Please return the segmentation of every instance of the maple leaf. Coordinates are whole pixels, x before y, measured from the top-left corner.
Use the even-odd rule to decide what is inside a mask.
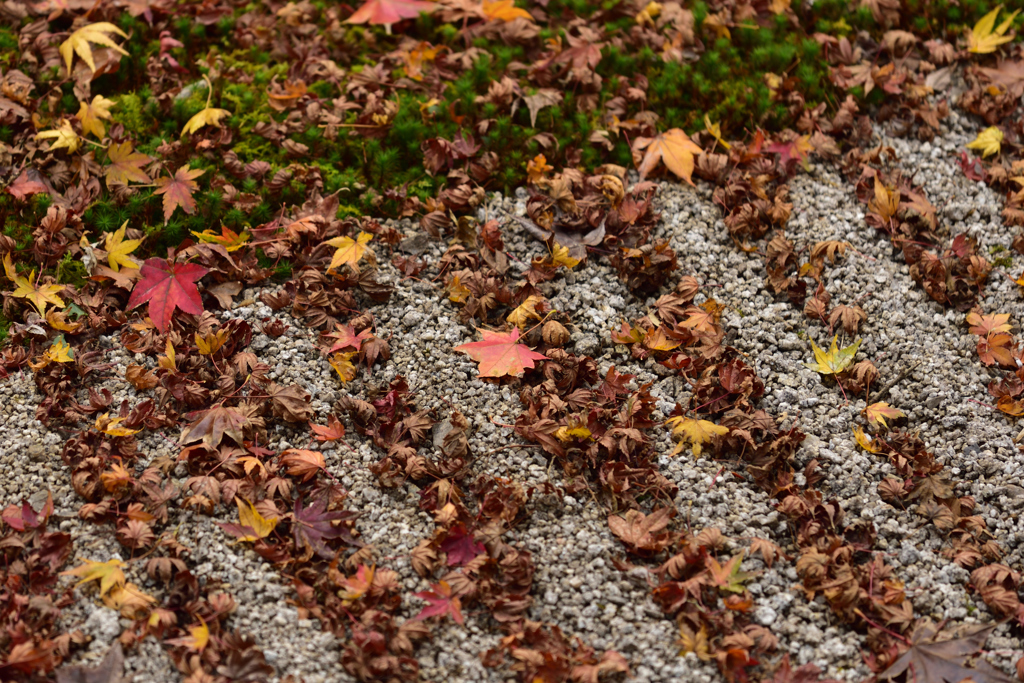
[[[326,471],[326,462],[323,454],[317,451],[298,449],[288,449],[282,453],[281,464],[286,468],[289,475],[300,477],[302,482],[308,481],[320,471]]]
[[[795,160],[807,166],[807,154],[813,150],[813,146],[810,143],[810,135],[803,135],[787,142],[773,142],[765,147],[765,151],[774,153],[778,153],[780,157],[779,161],[782,166],[786,166]]]
[[[181,136],[188,134],[194,133],[205,126],[217,127],[221,126],[221,119],[232,114],[228,110],[217,108],[212,108],[208,106],[190,118],[182,129]]]
[[[431,13],[438,7],[432,2],[427,2],[420,0],[368,0],[353,13],[344,23],[359,24],[367,23],[386,26],[388,34],[390,34],[390,26],[404,19],[413,19],[418,17],[420,13]]]
[[[219,244],[225,247],[226,251],[231,252],[235,251],[243,247],[250,240],[251,235],[248,231],[243,229],[241,234],[235,232],[229,228],[222,225],[220,234],[219,235],[208,229],[201,232],[192,231],[191,233],[202,243],[210,243]]]
[[[56,683],[119,683],[123,681],[124,665],[123,649],[119,641],[115,640],[102,659],[96,666],[90,667],[83,665],[65,665],[59,668],[54,672],[56,676]]]
[[[54,139],[50,146],[48,151],[53,151],[60,148],[66,148],[69,153],[73,153],[81,146],[82,142],[80,138],[73,128],[69,120],[63,118],[58,128],[41,132],[35,136],[39,139]]]
[[[293,532],[297,546],[305,548],[323,558],[328,560],[333,559],[334,555],[327,546],[326,540],[341,538],[354,545],[359,545],[352,538],[348,529],[343,527],[335,527],[331,522],[349,520],[355,517],[353,513],[346,511],[327,511],[327,502],[321,499],[316,501],[311,506],[303,506],[302,499],[298,498],[295,503]]]
[[[692,141],[684,131],[677,127],[651,138],[647,137],[637,137],[633,145],[634,156],[646,149],[646,153],[637,167],[641,182],[661,162],[678,177],[693,185],[691,177],[694,169],[694,155],[703,154],[702,148]]]
[[[879,424],[883,427],[888,428],[886,418],[895,420],[901,417],[907,417],[903,411],[892,407],[887,402],[877,402],[868,406],[864,409],[864,413],[868,421]]]
[[[275,518],[267,519],[263,518],[253,504],[239,496],[235,500],[239,515],[239,524],[225,523],[217,523],[220,527],[239,540],[253,542],[266,537],[273,531],[279,521]]]
[[[483,341],[467,343],[454,347],[455,351],[465,353],[479,363],[479,376],[487,377],[517,376],[527,370],[535,367],[534,361],[549,359],[545,355],[538,353],[519,343],[520,334],[518,328],[513,328],[510,334],[483,330],[479,330],[483,337]]]
[[[108,47],[123,55],[128,57],[128,52],[114,42],[108,34],[116,34],[128,39],[128,35],[115,25],[108,22],[98,22],[84,26],[73,32],[69,36],[59,47],[59,51],[64,59],[69,77],[71,73],[71,65],[75,52],[89,67],[94,74],[96,69],[89,42]]]
[[[335,237],[325,243],[336,248],[330,264],[327,270],[331,271],[344,264],[348,264],[358,273],[358,268],[357,264],[363,257],[368,249],[367,245],[373,238],[372,234],[360,231],[356,239],[346,236]]]
[[[742,584],[754,575],[739,570],[743,559],[743,552],[731,558],[723,567],[715,558],[708,556],[705,562],[713,583],[721,592],[742,593],[746,590]]]
[[[369,590],[372,585],[375,571],[375,566],[368,567],[361,563],[357,569],[356,575],[351,578],[346,577],[342,582],[343,589],[339,593],[339,597],[347,601],[353,601],[362,598]]]
[[[138,269],[139,267],[133,260],[127,257],[141,244],[141,240],[123,240],[126,230],[127,220],[119,229],[113,233],[106,234],[105,248],[108,253],[107,256],[109,266],[114,271],[118,273],[120,266],[133,269]]]
[[[105,136],[106,130],[103,121],[111,119],[110,108],[116,105],[114,101],[106,98],[101,95],[96,95],[91,103],[80,102],[80,110],[76,116],[81,122],[83,132],[87,134],[92,133],[96,138],[101,139]]]
[[[853,434],[856,442],[866,451],[872,453],[879,453],[882,449],[874,444],[871,438],[863,430],[859,425],[853,429]]]
[[[200,315],[204,310],[199,292],[195,283],[209,272],[206,268],[195,264],[172,262],[165,259],[151,258],[146,260],[141,269],[142,280],[134,287],[127,305],[128,310],[134,309],[143,303],[149,302],[149,316],[157,330],[162,333],[166,332],[176,308],[194,315]]]
[[[121,417],[109,418],[109,412],[97,417],[94,426],[96,430],[107,435],[117,437],[127,437],[139,433],[140,430],[136,430],[118,426],[125,418]]]
[[[39,311],[40,315],[45,315],[47,303],[63,308],[64,303],[57,294],[64,289],[63,285],[54,284],[40,285],[35,278],[35,273],[33,269],[27,278],[17,274],[12,265],[10,252],[4,253],[3,264],[6,276],[16,285],[16,289],[12,292],[11,297],[27,299]]]
[[[731,150],[731,145],[722,138],[721,128],[719,123],[712,123],[709,116],[705,113],[704,118],[705,130],[720,144],[727,150]]]
[[[998,46],[1012,40],[1012,36],[1005,35],[1020,10],[1016,10],[997,27],[995,27],[995,21],[1002,7],[1000,5],[980,19],[973,28],[968,37],[968,52],[983,54],[995,52]]]
[[[196,205],[192,194],[199,186],[193,181],[204,174],[206,170],[200,169],[191,170],[186,164],[178,169],[173,177],[162,177],[157,179],[155,183],[157,187],[153,194],[163,195],[163,204],[165,223],[179,206],[189,215],[195,213]]]
[[[198,652],[202,652],[208,645],[210,639],[209,626],[200,618],[200,625],[191,627],[188,636],[164,641],[168,644],[183,646],[191,650]]]
[[[102,563],[85,559],[85,564],[62,573],[62,575],[70,575],[82,577],[76,586],[92,581],[100,581],[100,595],[102,596],[116,586],[123,587],[126,580],[122,568],[126,566],[121,560],[112,559]]]
[[[58,335],[53,341],[44,354],[44,358],[49,362],[67,363],[74,361],[74,353],[65,339],[63,335]]]
[[[840,350],[837,346],[838,334],[833,339],[830,349],[827,353],[812,341],[812,348],[816,359],[816,363],[803,363],[806,367],[822,374],[829,374],[836,375],[842,372],[852,363],[862,340],[858,340],[853,344]]]
[[[515,7],[514,0],[483,0],[481,12],[486,21],[499,21],[508,22],[518,18],[522,18],[532,23],[536,22],[529,12],[521,8]]]
[[[445,540],[441,543],[440,548],[447,555],[447,565],[452,566],[464,566],[486,550],[482,543],[475,541],[472,533],[468,531],[465,525],[460,523],[453,526],[449,529]]]
[[[218,403],[202,413],[192,424],[182,431],[179,442],[184,445],[200,440],[212,449],[218,448],[224,436],[229,436],[238,446],[244,446],[244,440],[242,430],[249,420],[239,408],[225,407],[222,403]]]
[[[29,168],[25,168],[13,182],[4,189],[18,200],[23,200],[30,195],[47,192],[47,187],[41,181],[41,176],[35,169]]]
[[[122,587],[115,586],[110,592],[103,597],[103,602],[107,607],[120,611],[122,616],[129,618],[139,618],[157,602],[155,598],[141,590],[136,584],[129,582]]]
[[[412,621],[421,621],[431,617],[450,615],[457,624],[463,625],[464,621],[461,612],[461,603],[459,598],[455,596],[449,583],[443,580],[436,584],[431,584],[432,591],[423,591],[415,593],[414,596],[426,601],[430,604],[412,619]]]
[[[1000,62],[996,69],[982,67],[977,70],[987,77],[990,82],[1002,87],[1015,99],[1020,98],[1024,93],[1024,60]]]
[[[356,377],[357,371],[355,365],[350,361],[358,352],[338,352],[333,354],[329,357],[328,362],[338,375],[342,383],[347,383]]]
[[[680,440],[671,455],[677,455],[688,441],[691,445],[694,456],[699,456],[702,452],[702,445],[714,439],[715,436],[721,436],[729,433],[729,428],[721,426],[707,420],[690,418],[683,416],[678,416],[667,419],[665,424],[672,427],[672,434]]]
[[[982,158],[992,155],[999,154],[1004,136],[1003,132],[996,126],[991,126],[979,133],[975,140],[967,144],[967,148],[977,150],[982,153]]]
[[[989,636],[997,625],[971,628],[960,638],[937,641],[938,628],[928,621],[923,621],[915,628],[911,638],[911,647],[905,652],[889,667],[877,676],[881,679],[891,679],[909,670],[907,680],[922,683],[956,682],[969,680],[975,683],[1011,683],[1015,680],[979,659],[973,669],[966,666],[968,657],[980,652]]]
[[[626,512],[625,517],[610,515],[607,520],[610,530],[621,540],[634,551],[658,552],[668,545],[670,538],[668,534],[660,534],[669,524],[676,513],[674,508],[663,507],[656,510],[648,516],[637,510],[630,510]]]
[[[53,501],[51,492],[47,492],[47,500],[43,505],[41,510],[36,511],[28,500],[23,500],[20,508],[13,504],[8,506],[0,515],[5,523],[20,532],[30,529],[40,528],[53,512]]]
[[[449,294],[449,300],[456,303],[465,303],[469,296],[471,296],[471,291],[463,284],[462,284],[458,275],[451,279],[446,287]]]
[[[552,261],[556,264],[564,266],[570,270],[580,263],[580,259],[573,258],[570,254],[570,249],[554,241],[552,248]]]
[[[150,157],[139,152],[134,152],[131,140],[120,143],[111,143],[107,150],[108,157],[111,163],[105,167],[104,172],[107,183],[126,184],[130,181],[145,183],[153,182],[150,176],[141,169],[142,165],[151,162]]]
[[[341,440],[345,435],[345,427],[332,412],[328,417],[328,426],[322,426],[310,422],[309,425],[315,434],[316,440],[322,442]]]
[[[894,217],[898,210],[900,205],[901,194],[898,190],[889,188],[885,186],[877,175],[874,177],[874,196],[868,203],[868,210],[880,216],[883,222],[888,222]]]
[[[966,317],[966,322],[971,326],[969,330],[971,334],[978,336],[988,336],[992,334],[998,333],[1009,332],[1013,327],[1008,323],[1010,314],[999,314],[981,315],[976,312],[970,312]]]
[[[361,348],[364,342],[373,336],[371,330],[368,328],[356,333],[353,325],[344,325],[336,324],[334,332],[326,334],[325,336],[336,340],[327,352],[330,353],[351,349],[358,352]]]
[[[510,312],[506,318],[507,322],[511,323],[522,329],[526,328],[530,320],[540,320],[541,317],[536,310],[536,306],[543,302],[543,298],[536,295],[530,295],[517,307]]]
[[[204,335],[200,335],[197,331],[194,335],[194,340],[200,355],[213,355],[226,343],[229,333],[229,329],[223,328],[215,332],[209,332]]]

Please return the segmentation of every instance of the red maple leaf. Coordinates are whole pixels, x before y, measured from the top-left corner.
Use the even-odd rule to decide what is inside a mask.
[[[356,24],[366,23],[389,26],[404,19],[412,19],[418,17],[420,13],[432,13],[436,8],[435,3],[418,0],[368,0],[347,19],[345,23]]]
[[[166,177],[158,178],[155,183],[157,187],[153,194],[163,194],[163,208],[166,223],[179,205],[188,214],[195,213],[196,205],[192,193],[199,188],[194,180],[206,172],[202,169],[192,170],[186,165],[179,168],[173,177]]]
[[[8,506],[2,513],[2,519],[11,527],[20,532],[42,526],[53,511],[53,502],[52,497],[48,492],[48,497],[41,510],[36,511],[27,500],[23,500],[21,508],[13,504]]]
[[[448,566],[462,566],[470,562],[485,550],[483,544],[474,540],[472,533],[468,532],[464,524],[456,524],[449,531],[447,536],[440,546],[441,550],[446,553]]]
[[[354,519],[357,515],[349,511],[328,511],[326,501],[318,500],[308,506],[304,506],[300,497],[295,501],[293,531],[297,547],[306,548],[325,559],[333,559],[334,555],[325,541],[340,538],[355,546],[363,545],[351,536],[350,528],[343,526],[337,527],[332,524],[333,521],[342,521]]]
[[[459,598],[453,595],[451,586],[444,580],[430,586],[435,590],[418,592],[413,595],[431,603],[418,614],[411,621],[421,621],[434,616],[443,616],[449,613],[454,621],[460,625],[464,623],[460,609],[461,605]]]
[[[373,336],[369,328],[365,329],[357,334],[356,334],[352,325],[344,325],[336,324],[335,332],[327,334],[326,337],[338,340],[331,347],[328,352],[329,354],[351,348],[356,351],[360,350],[363,343]]]
[[[341,440],[345,435],[345,427],[334,414],[328,414],[328,426],[323,426],[310,422],[309,425],[315,434],[317,441],[323,442]]]
[[[128,310],[133,309],[143,303],[149,302],[149,315],[158,331],[164,333],[170,323],[175,307],[194,315],[201,315],[204,309],[198,289],[195,283],[208,273],[208,269],[195,264],[175,263],[164,259],[152,258],[145,261],[141,269],[142,280],[133,289],[128,304]]]
[[[39,173],[33,168],[27,168],[22,170],[21,174],[6,188],[7,192],[19,200],[23,200],[29,195],[47,192],[47,189]]]
[[[454,350],[463,352],[479,363],[479,377],[499,377],[507,375],[519,375],[526,369],[535,368],[534,360],[547,360],[547,356],[533,351],[523,344],[518,343],[520,336],[518,328],[513,328],[510,334],[480,330],[483,340],[457,346]]]

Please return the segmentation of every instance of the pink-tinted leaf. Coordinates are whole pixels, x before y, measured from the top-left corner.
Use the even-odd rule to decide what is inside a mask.
[[[149,315],[157,329],[162,333],[166,331],[172,319],[175,308],[194,315],[203,314],[203,306],[196,282],[208,273],[208,269],[195,264],[171,262],[164,259],[152,258],[145,261],[141,269],[142,280],[133,289],[128,304],[128,310],[133,309],[143,303],[149,302]]]

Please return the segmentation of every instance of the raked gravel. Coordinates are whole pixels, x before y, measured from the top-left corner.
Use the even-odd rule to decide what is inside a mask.
[[[850,182],[819,163],[791,182],[794,211],[785,233],[800,246],[828,239],[849,240],[855,250],[826,270],[825,283],[835,305],[858,301],[868,314],[859,358],[870,358],[880,368],[883,383],[920,363],[888,396],[958,481],[957,494],[975,496],[980,513],[1008,552],[1006,564],[1023,569],[1024,454],[1011,442],[1020,425],[974,401],[990,402],[985,386],[994,375],[979,362],[961,313],[934,304],[915,284],[884,234],[867,226]],[[826,346],[830,331],[766,290],[762,257],[735,249],[708,188],[663,183],[658,194],[659,235],[670,239],[681,260],[679,274],[692,274],[713,287],[703,290],[724,304],[728,342],[743,351],[767,387],[760,406],[809,434],[798,460],[818,459],[825,468],[821,489],[841,502],[851,522],[859,518],[876,524],[880,548],[906,585],[917,614],[971,623],[993,620],[981,600],[966,590],[968,573],[940,555],[944,541],[916,515],[882,502],[875,487],[892,470],[886,461],[857,448],[851,432],[865,401],[849,400],[802,364],[812,358],[809,339]],[[257,290],[247,290],[238,299],[253,302],[222,315],[253,321],[274,315],[291,326],[277,340],[256,334],[251,348],[283,384],[299,383],[312,394],[318,421],[323,422],[335,401],[346,393],[358,397],[402,374],[414,390],[419,408],[460,409],[471,423],[474,470],[513,479],[527,486],[561,479],[534,448],[502,448],[519,442],[506,427],[521,410],[513,388],[477,380],[475,364],[451,348],[475,338],[437,283],[430,283],[443,247],[431,243],[421,255],[431,266],[420,281],[404,279],[382,258],[381,275],[397,287],[390,301],[372,308],[380,336],[391,338],[392,358],[343,388],[316,348],[315,332],[259,303]],[[532,553],[538,568],[530,617],[556,624],[596,648],[615,648],[630,660],[635,681],[721,681],[714,667],[678,653],[676,628],[650,600],[646,568],[622,573],[611,562],[625,553],[608,529],[606,515],[589,496],[557,498],[537,498],[528,519],[508,535]],[[350,681],[338,664],[340,644],[290,605],[291,586],[250,549],[233,542],[214,522],[231,520],[234,512],[220,507],[213,518],[174,508],[170,525],[189,549],[192,571],[205,580],[223,582],[239,603],[229,624],[254,637],[278,672],[311,683]],[[108,528],[81,522],[69,474],[59,458],[62,436],[44,428],[32,417],[39,398],[30,376],[17,373],[0,383],[0,505],[53,493],[58,526],[75,537],[75,557],[99,560],[127,556]],[[574,321],[571,350],[595,356],[603,371],[612,365],[652,385],[662,415],[688,399],[686,383],[653,362],[636,362],[610,341],[611,328],[640,316],[654,303],[631,297],[610,267],[596,259],[544,288],[550,302]],[[954,157],[976,133],[976,125],[953,111],[940,138],[930,143],[880,136],[936,206],[945,237],[967,231],[986,257],[1010,246],[1012,232],[1000,223],[1001,198],[961,173]],[[432,519],[419,510],[416,486],[382,490],[366,467],[381,455],[350,428],[347,447],[322,447],[330,468],[350,492],[349,507],[363,511],[356,527],[375,548],[377,561],[398,571],[405,586],[408,617],[420,609],[411,593],[428,587],[412,569],[406,554],[432,532]],[[803,597],[792,562],[780,559],[770,570],[753,557],[742,568],[759,573],[751,584],[757,622],[770,627],[797,663],[814,662],[840,680],[858,681],[869,674],[861,658],[862,636],[834,622],[825,604]],[[694,529],[718,526],[738,551],[754,536],[771,538],[792,552],[787,528],[765,495],[744,482],[716,476],[721,465],[705,458],[669,457],[673,446],[667,428],[657,436],[662,472],[679,486],[676,507]],[[425,680],[463,682],[511,680],[509,672],[484,669],[479,654],[497,645],[499,636],[480,613],[470,613],[465,628],[441,623],[417,653]],[[63,616],[65,627],[81,629],[94,640],[76,661],[97,661],[125,624],[117,614],[85,596]],[[544,249],[509,219],[525,213],[525,191],[510,197],[493,196],[479,217],[497,218],[504,228],[507,250],[523,265]],[[1014,266],[994,269],[981,302],[984,311],[1010,313],[1012,323],[1024,320],[1021,289],[1004,276],[1024,269],[1024,257],[1010,253]],[[126,655],[126,669],[136,683],[162,683],[181,680],[160,645],[151,640]],[[112,338],[104,340],[114,376],[105,383],[117,401],[142,399],[122,378],[127,364],[153,361],[128,353]],[[1023,644],[1002,625],[988,643],[991,661],[1010,671]],[[143,461],[173,453],[178,433],[142,435]],[[282,427],[271,446],[312,448],[307,435]],[[129,577],[154,593],[160,590],[134,565]],[[174,474],[182,485],[187,474],[180,465]],[[410,235],[415,227],[403,222],[398,227]]]

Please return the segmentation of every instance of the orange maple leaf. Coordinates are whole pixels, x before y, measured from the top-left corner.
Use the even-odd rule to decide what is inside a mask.
[[[535,367],[534,361],[548,359],[545,355],[538,353],[519,343],[520,334],[518,328],[513,328],[511,333],[506,333],[480,330],[483,340],[458,346],[453,349],[465,353],[479,363],[479,376],[486,377],[516,376],[528,369]]]
[[[641,182],[661,162],[678,177],[693,185],[691,177],[694,169],[694,155],[703,154],[702,148],[692,141],[682,129],[675,128],[653,137],[639,137],[634,141],[633,151],[636,156],[642,151],[647,150],[641,161],[637,166]]]
[[[165,224],[179,205],[188,214],[193,214],[196,209],[196,204],[192,194],[199,187],[193,180],[204,174],[206,170],[200,169],[192,170],[185,164],[177,170],[173,177],[166,177],[158,178],[155,183],[157,187],[153,194],[163,194],[163,204]]]

